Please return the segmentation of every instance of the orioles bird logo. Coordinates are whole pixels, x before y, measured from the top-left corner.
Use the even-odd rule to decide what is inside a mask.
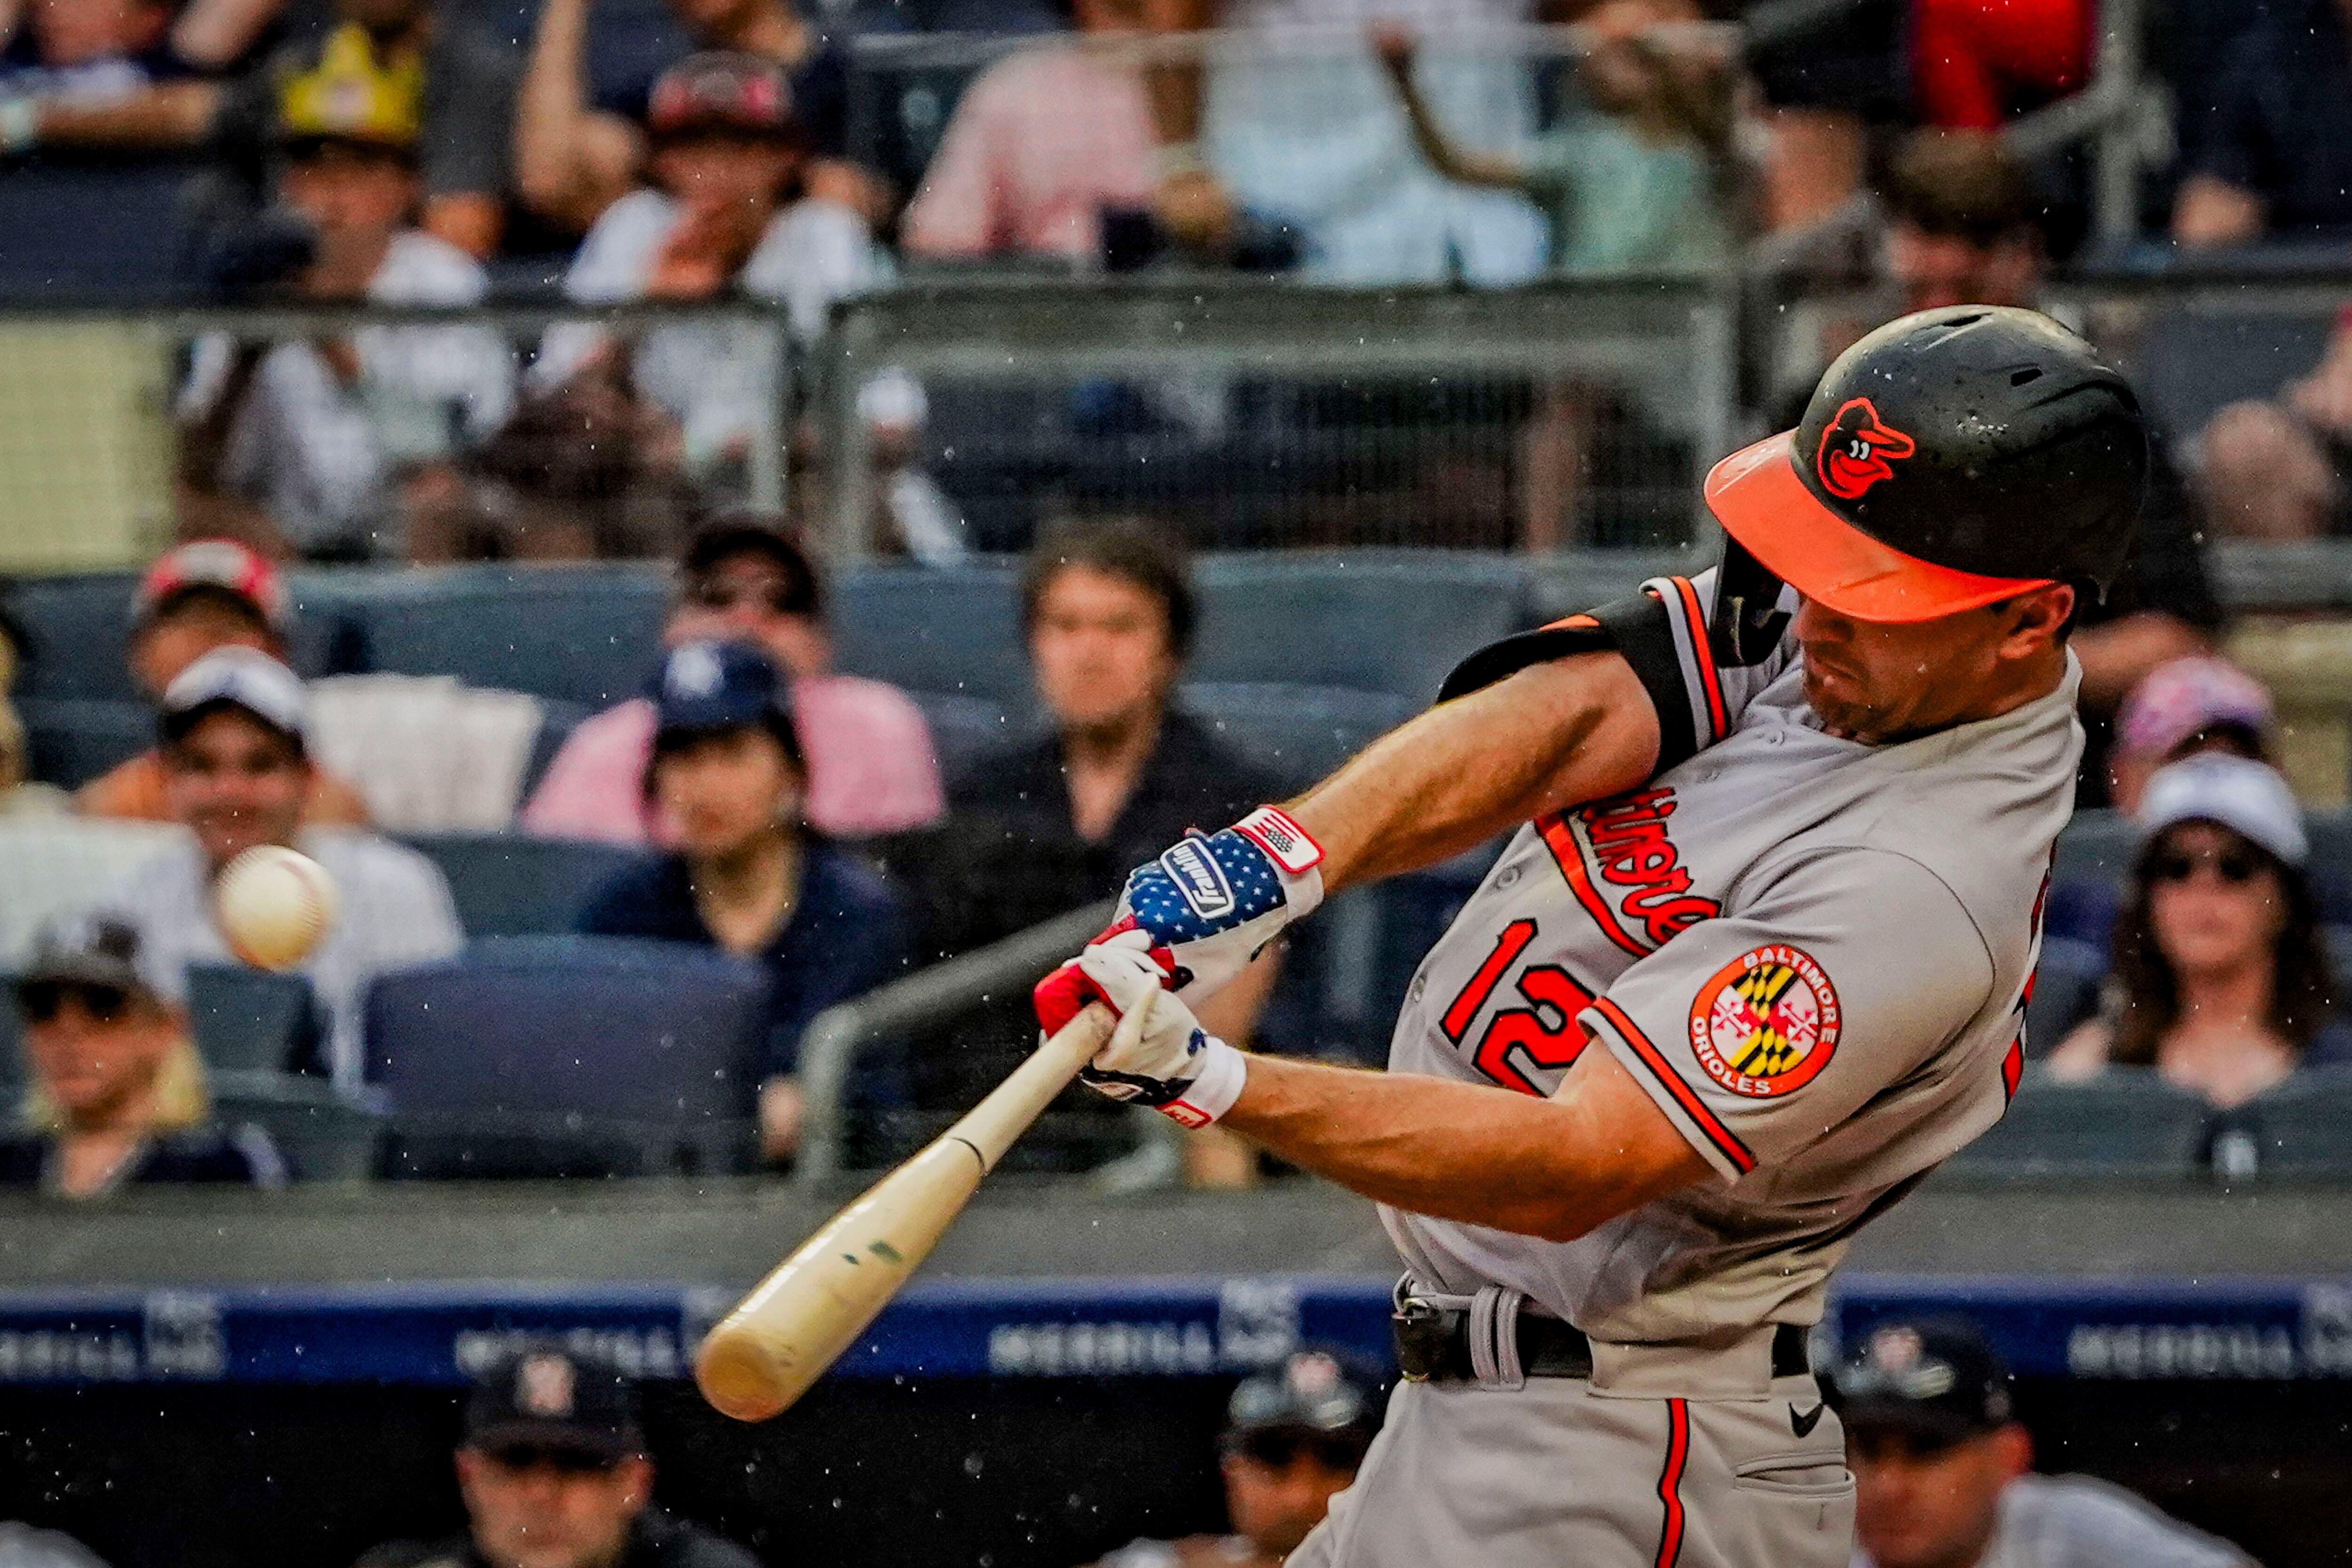
[[[1859,396],[1845,403],[1823,433],[1817,458],[1817,472],[1824,489],[1832,496],[1848,500],[1859,499],[1874,484],[1894,476],[1890,462],[1910,457],[1916,447],[1913,437],[1884,424],[1870,399]]]

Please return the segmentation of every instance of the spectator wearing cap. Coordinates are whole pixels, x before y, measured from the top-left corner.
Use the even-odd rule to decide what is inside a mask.
[[[803,1108],[796,1078],[800,1037],[816,1014],[898,976],[907,953],[897,896],[874,870],[809,829],[803,816],[808,776],[784,677],[764,653],[749,644],[691,640],[672,650],[664,665],[655,702],[656,731],[643,788],[673,826],[677,848],[618,873],[593,897],[577,923],[588,934],[646,938],[717,948],[760,963],[769,975],[771,1016],[758,1107],[763,1153],[772,1162],[788,1161],[797,1147]]]
[[[209,653],[184,670],[164,692],[160,727],[165,796],[170,816],[191,830],[191,839],[142,866],[109,904],[129,911],[142,931],[142,969],[160,995],[184,1000],[189,964],[236,963],[215,921],[210,890],[220,871],[243,850],[265,844],[290,845],[317,860],[334,880],[342,904],[338,917],[300,967],[326,1011],[326,1067],[338,1089],[357,1090],[363,1072],[362,1005],[368,984],[382,972],[454,955],[463,942],[449,889],[436,868],[415,851],[367,832],[302,826],[302,810],[315,781],[307,749],[305,696],[300,681],[278,661],[251,648],[227,647]]]
[[[517,190],[523,204],[556,227],[583,234],[643,180],[661,136],[655,125],[660,82],[678,59],[592,45],[592,0],[549,0],[540,9],[536,34],[517,103],[515,142]],[[877,180],[847,160],[849,75],[847,52],[794,0],[668,0],[669,9],[697,49],[750,56],[775,68],[786,91],[782,102],[808,155],[801,180],[808,193],[872,219],[887,200]]]
[[[18,1130],[0,1139],[0,1186],[33,1186],[69,1199],[93,1197],[131,1184],[237,1184],[275,1186],[284,1182],[283,1165],[265,1132],[247,1126],[226,1131],[210,1126],[204,1068],[189,1037],[184,1011],[159,994],[140,971],[141,933],[125,916],[98,913],[61,917],[43,927],[13,991],[32,1082],[20,1108]]]
[[[357,1568],[757,1568],[757,1561],[740,1547],[649,1505],[655,1471],[640,1425],[634,1386],[612,1367],[548,1341],[527,1342],[496,1358],[478,1377],[467,1401],[456,1467],[468,1529],[437,1542],[400,1542],[364,1553]]]
[[[807,760],[806,819],[820,834],[850,839],[898,832],[932,823],[943,810],[940,773],[928,725],[907,694],[884,682],[833,673],[822,578],[802,549],[751,514],[737,514],[705,526],[689,540],[677,566],[677,594],[662,633],[667,648],[702,639],[739,640],[761,647],[790,679],[795,731]],[[532,835],[637,845],[675,841],[643,786],[657,726],[654,701],[635,699],[589,719],[567,738],[521,815],[521,827]]]
[[[2352,1061],[2352,1031],[2335,1016],[2333,977],[2306,865],[2308,847],[2300,810],[2283,778],[2263,763],[2228,754],[2201,754],[2171,763],[2148,778],[2136,822],[2143,840],[2111,942],[2114,970],[2099,1016],[2077,1028],[2048,1059],[2053,1077],[2079,1079],[2112,1067],[2148,1067],[2221,1109],[2238,1105],[2304,1068]]]
[[[2220,658],[2192,657],[2164,663],[2134,688],[2118,712],[2108,762],[2110,795],[2115,805],[2127,815],[2137,812],[2149,776],[2158,768],[2194,754],[2213,752],[2275,764],[2276,717],[2271,694],[2254,677]]]
[[[795,337],[807,343],[822,333],[830,303],[876,279],[877,258],[861,216],[837,201],[796,194],[808,147],[782,68],[756,54],[717,52],[691,56],[661,74],[648,108],[649,184],[615,201],[596,219],[565,276],[564,293],[575,302],[600,305],[647,299],[693,303],[740,295],[782,307]],[[773,332],[727,325],[667,327],[646,332],[629,345],[600,327],[571,322],[551,331],[532,373],[535,385],[551,387],[625,352],[634,384],[677,424],[688,463],[700,469],[743,461],[757,442],[781,445],[774,416],[785,368]]]
[[[1958,1318],[1881,1322],[1835,1375],[1856,1498],[1854,1568],[2091,1568],[2127,1563],[2136,1568],[2254,1568],[2250,1558],[2229,1543],[2184,1526],[2123,1489],[2087,1477],[2034,1475],[2032,1435],[2015,1419],[2008,1371],[1974,1326]]]
[[[333,26],[320,37],[289,43],[255,68],[224,82],[172,70],[126,94],[0,99],[0,148],[18,153],[37,146],[171,150],[203,148],[221,153],[257,184],[273,155],[285,104],[310,80],[380,123],[394,121],[412,126],[404,158],[411,167],[422,230],[475,258],[494,254],[503,232],[514,98],[520,70],[512,50],[461,13],[436,12],[430,0],[336,0]],[[182,12],[173,42],[194,14],[239,5],[267,19],[278,7],[253,0],[202,0]],[[215,68],[229,63],[230,31],[214,23],[202,47]]]
[[[342,335],[267,342],[212,334],[198,342],[179,402],[183,500],[275,552],[346,561],[400,555],[406,546],[403,512],[418,496],[450,487],[453,458],[499,428],[512,409],[515,365],[508,342],[489,328],[461,325],[367,325]],[[381,62],[367,30],[351,24],[331,35],[317,67],[276,80],[277,199],[304,229],[303,246],[257,268],[254,280],[314,302],[448,307],[478,304],[487,291],[487,274],[466,249],[415,226],[422,108],[415,81],[423,65]]]
[[[1139,1540],[1104,1556],[1097,1568],[1277,1568],[1325,1516],[1333,1497],[1351,1485],[1377,1427],[1379,1381],[1343,1352],[1312,1348],[1292,1353],[1278,1365],[1238,1384],[1228,1406],[1228,1425],[1218,1444],[1231,1534],[1192,1536],[1171,1542]]]
[[[293,617],[281,578],[270,563],[245,545],[224,540],[202,540],[177,546],[156,560],[132,597],[129,662],[133,680],[151,702],[159,703],[174,679],[204,655],[221,647],[247,647],[284,661]],[[81,787],[75,807],[88,816],[155,821],[171,819],[161,752],[151,748]],[[322,769],[315,769],[302,819],[308,826],[364,826],[370,819],[363,801],[352,785]]]

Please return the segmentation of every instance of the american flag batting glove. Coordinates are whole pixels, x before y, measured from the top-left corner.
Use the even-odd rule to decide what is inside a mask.
[[[1142,930],[1150,938],[1149,956],[1160,966],[1166,988],[1196,1005],[1236,976],[1255,953],[1292,921],[1312,911],[1322,899],[1321,849],[1296,822],[1276,807],[1264,806],[1214,836],[1192,835],[1129,875],[1114,923],[1096,939],[1097,944],[1123,931]],[[1047,976],[1033,992],[1039,1020],[1048,1035],[1057,1031],[1091,1000],[1113,1001],[1072,961]]]

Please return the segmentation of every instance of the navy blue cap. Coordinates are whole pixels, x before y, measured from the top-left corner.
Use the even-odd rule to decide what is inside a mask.
[[[792,714],[789,689],[779,668],[760,648],[741,643],[698,639],[679,646],[668,654],[656,677],[655,694],[658,733],[703,732],[754,727],[790,726]]]
[[[1899,1430],[1937,1449],[2004,1425],[2013,1418],[2009,1373],[1998,1355],[1974,1324],[1954,1317],[1887,1321],[1874,1327],[1857,1353],[1833,1373],[1841,1402],[1841,1416],[1849,1431]]]

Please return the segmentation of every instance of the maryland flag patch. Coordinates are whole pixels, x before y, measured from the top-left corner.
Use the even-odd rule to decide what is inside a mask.
[[[1736,1094],[1768,1099],[1792,1091],[1812,1079],[1831,1060],[1839,1036],[1842,1014],[1835,992],[1823,968],[1800,948],[1775,944],[1749,950],[1717,972],[1699,989],[1690,1014],[1690,1040],[1698,1062],[1715,1080]]]

